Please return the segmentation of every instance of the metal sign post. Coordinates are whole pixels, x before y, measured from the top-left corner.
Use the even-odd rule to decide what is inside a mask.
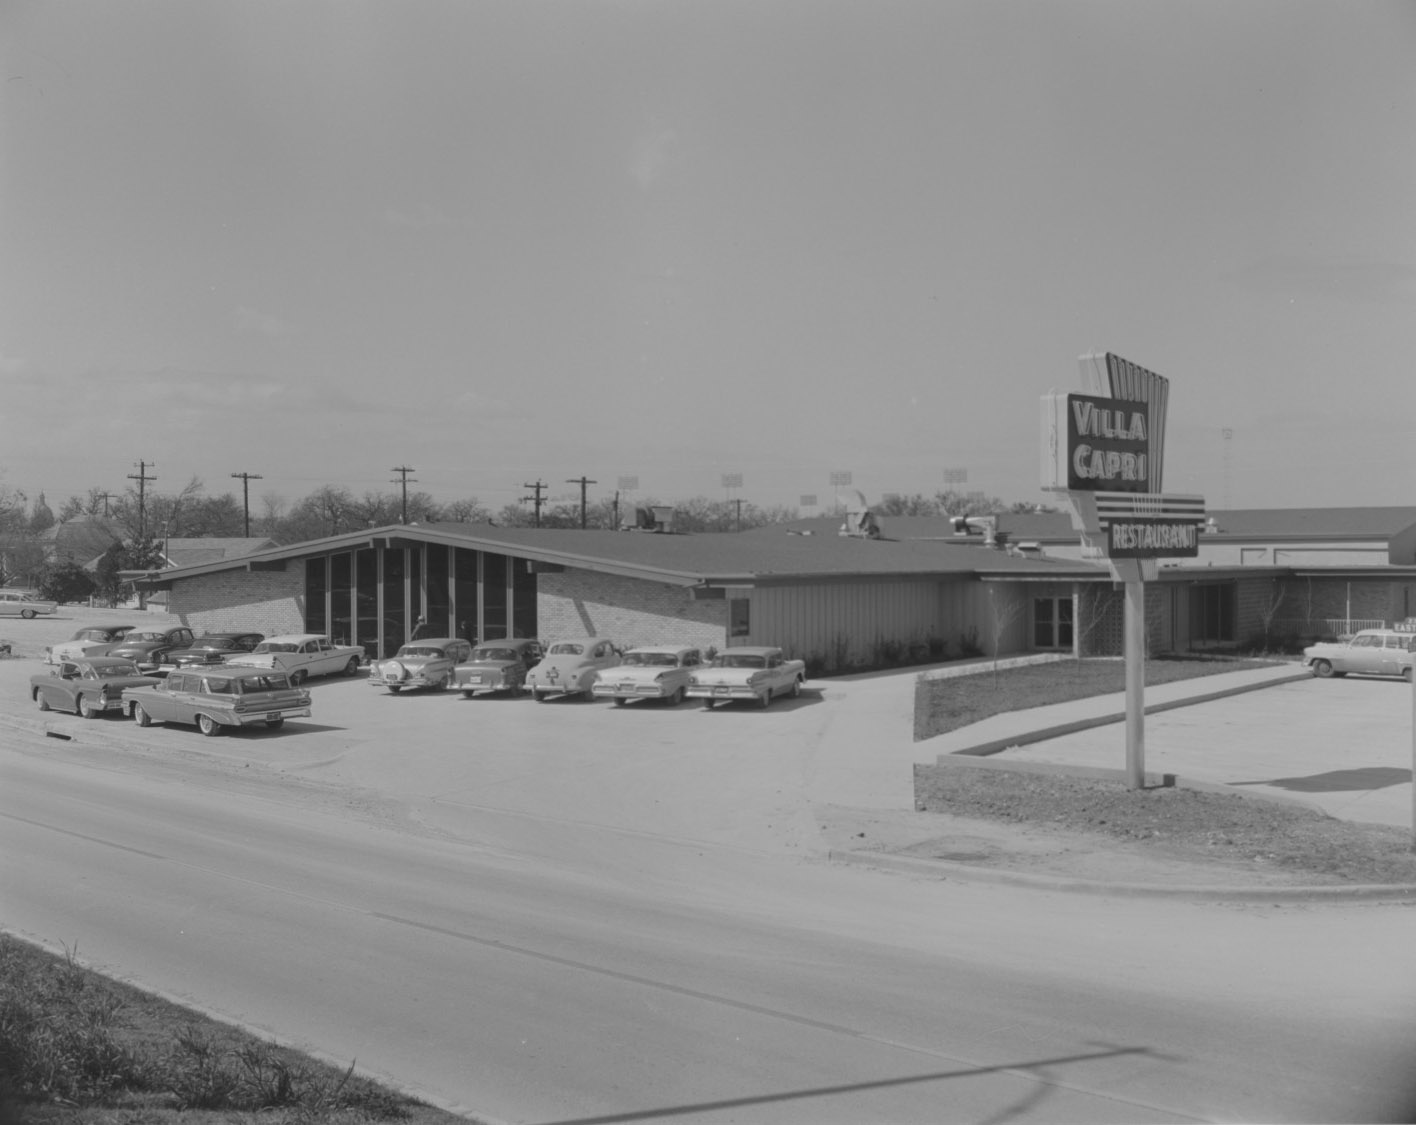
[[[1042,488],[1065,493],[1086,556],[1107,559],[1113,580],[1124,585],[1123,653],[1125,664],[1126,726],[1126,777],[1129,788],[1143,788],[1145,775],[1144,700],[1146,645],[1146,583],[1158,577],[1158,559],[1197,556],[1199,528],[1204,519],[1204,497],[1165,495],[1161,490],[1169,380],[1112,354],[1082,356],[1079,362],[1085,394],[1049,394],[1042,399]]]

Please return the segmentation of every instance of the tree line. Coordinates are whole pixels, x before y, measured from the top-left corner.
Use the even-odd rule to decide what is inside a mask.
[[[493,510],[474,496],[441,503],[425,492],[367,491],[358,494],[342,485],[324,484],[293,503],[276,493],[265,493],[250,511],[233,491],[209,496],[201,479],[195,476],[176,492],[139,491],[132,486],[117,495],[96,486],[81,495],[70,495],[55,512],[42,492],[33,500],[0,482],[0,584],[31,586],[67,602],[90,595],[116,597],[121,571],[160,567],[168,540],[200,538],[240,538],[249,536],[267,539],[279,546],[399,523],[485,523],[505,527],[614,529],[635,522],[636,507],[671,506],[676,532],[728,532],[799,519],[801,513],[794,506],[763,506],[742,500],[699,496],[671,501],[619,494],[594,500],[550,499],[536,503],[525,500]],[[872,507],[878,516],[935,516],[982,515],[1035,510],[1033,504],[1006,502],[996,497],[945,490],[929,496],[888,494]],[[83,566],[92,559],[56,559],[45,532],[82,516],[102,520],[116,535],[91,575]],[[87,574],[93,590],[76,593],[83,585]],[[839,506],[821,514],[840,515]]]

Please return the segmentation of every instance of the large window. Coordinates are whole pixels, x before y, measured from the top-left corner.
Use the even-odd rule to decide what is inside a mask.
[[[406,639],[409,620],[405,603],[407,570],[406,551],[402,548],[385,548],[383,552],[383,655],[387,657],[395,654]]]
[[[437,635],[456,635],[456,623],[451,620],[451,608],[449,578],[449,548],[431,545],[426,549],[426,617],[431,630]]]
[[[1236,593],[1233,583],[1197,585],[1190,591],[1190,633],[1191,643],[1214,643],[1234,641]]]
[[[526,559],[511,559],[510,563],[512,572],[513,599],[512,603],[513,635],[519,637],[533,638],[537,636],[537,578]]]
[[[1074,616],[1073,601],[1070,596],[1055,597],[1037,597],[1033,599],[1033,647],[1037,649],[1051,649],[1072,650],[1074,638]]]
[[[502,639],[509,636],[507,556],[483,552],[482,557],[482,640]]]
[[[353,557],[348,551],[330,556],[330,611],[328,625],[328,635],[337,644],[349,645],[354,634],[352,626],[353,618]]]
[[[308,632],[326,634],[328,627],[327,609],[328,577],[328,557],[322,557],[305,560],[305,626]]]
[[[364,547],[356,552],[356,576],[357,630],[355,643],[362,646],[369,658],[376,659],[380,656],[378,644],[379,635],[378,588],[378,550]]]

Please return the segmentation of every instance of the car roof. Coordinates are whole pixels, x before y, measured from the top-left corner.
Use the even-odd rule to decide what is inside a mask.
[[[401,647],[420,646],[443,646],[464,641],[464,638],[446,637],[428,637],[408,641]]]
[[[251,636],[263,636],[257,631],[229,631],[204,633],[194,638],[194,643],[199,643],[207,640],[227,638],[235,638]]]
[[[275,642],[284,643],[302,643],[313,640],[325,640],[324,634],[302,633],[300,634],[290,634],[267,636],[263,638],[263,643]]]
[[[742,655],[763,655],[782,652],[781,646],[732,646],[719,651],[719,656]]]
[[[695,645],[644,645],[635,647],[627,651],[637,653],[648,653],[679,654],[689,651],[696,651],[700,647]]]

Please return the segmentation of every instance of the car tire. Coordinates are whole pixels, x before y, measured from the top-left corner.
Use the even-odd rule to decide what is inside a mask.
[[[215,737],[221,733],[221,725],[207,714],[198,714],[197,719],[197,725],[200,732],[203,736],[210,737]]]
[[[621,696],[614,696],[613,700],[615,707],[622,707],[626,705],[627,699]]]
[[[304,669],[297,669],[290,673],[290,682],[293,687],[298,687],[302,685],[307,678],[308,674]]]
[[[669,706],[676,706],[683,702],[686,696],[686,688],[681,686],[677,689],[668,697]]]
[[[140,703],[135,702],[132,706],[131,715],[137,726],[145,728],[152,724],[152,719]]]
[[[769,706],[773,698],[770,686],[759,698],[758,702],[760,707],[765,709]]]
[[[23,619],[33,619],[36,615],[34,610],[30,609],[24,609],[20,612]]]
[[[357,674],[360,665],[359,658],[356,656],[350,658],[343,670],[343,674],[347,677],[351,677]]]
[[[1413,681],[1413,667],[1408,666],[1407,668],[1403,669],[1402,674],[1403,678],[1409,683]]]
[[[35,697],[37,702],[38,708],[41,712],[47,712],[51,711],[51,706],[46,697],[41,694],[37,693]]]
[[[101,712],[93,707],[90,697],[86,696],[80,696],[77,701],[77,708],[79,715],[85,719],[91,720],[97,718]]]
[[[402,690],[402,685],[391,685],[387,685],[388,691],[392,694],[399,694]]]
[[[705,698],[703,701],[703,710],[714,710],[715,700],[711,698]]]
[[[1314,676],[1320,678],[1333,678],[1335,671],[1330,661],[1318,659],[1314,661],[1312,665],[1312,671]]]
[[[800,679],[794,677],[789,692],[789,697],[795,699],[799,697],[801,692],[802,684]]]
[[[266,728],[272,730],[278,729],[282,727],[286,719],[282,716],[275,719],[267,720],[266,723]]]
[[[469,691],[463,691],[461,693],[464,700],[472,700],[476,693]]]
[[[533,688],[531,694],[534,701],[544,703],[548,701],[548,696],[545,694]]]

